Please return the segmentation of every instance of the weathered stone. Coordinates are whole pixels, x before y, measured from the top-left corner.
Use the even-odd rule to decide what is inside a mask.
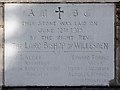
[[[0,28],[2,26],[3,29],[3,7],[0,6]]]
[[[2,43],[3,45],[2,40],[3,36],[1,35],[0,36],[0,87],[2,85],[2,81],[3,69],[3,52]],[[4,28],[0,28],[0,34],[2,33],[3,29]]]
[[[20,1],[16,0],[1,0],[0,2],[119,2],[119,0],[18,0]]]
[[[27,90],[27,88],[15,88],[12,90]]]
[[[116,75],[116,80],[118,85],[120,85],[120,47],[119,47],[117,48],[116,49],[116,72],[117,70]]]
[[[116,48],[119,47],[120,47],[120,41],[116,40]]]
[[[20,1],[16,0],[1,0],[0,2],[119,2],[119,0],[74,0],[76,1],[72,0],[47,0],[49,1],[45,0],[18,0]],[[120,47],[120,43],[117,39],[117,45],[116,49],[117,47],[116,53],[117,51],[116,59],[117,57],[116,63],[117,67],[116,65],[116,70],[118,75],[116,76],[118,76],[117,79],[118,84],[120,85],[120,64],[119,66],[120,60],[120,49],[119,45]],[[3,68],[2,63],[1,61],[3,61],[3,50],[1,46],[2,46],[3,42],[2,44],[3,31],[3,28],[0,28],[0,34],[1,36],[2,35],[1,37],[0,35],[0,48],[1,48],[0,51],[0,79],[2,75],[1,74],[1,70],[3,69],[2,66]],[[120,37],[120,33],[119,32],[120,30],[118,30],[117,37],[118,40]],[[3,18],[2,19],[0,18],[0,19],[0,23],[2,23],[0,25],[4,25],[3,24],[2,20]],[[1,11],[1,6],[2,6],[4,5],[0,4],[0,13]],[[0,15],[0,17],[3,15],[3,14],[2,12]],[[83,90],[88,90],[90,89],[86,89],[86,88]],[[2,82],[1,78],[0,81],[1,82]],[[9,90],[13,90],[13,89],[9,89]],[[14,90],[18,90],[16,89],[14,89]],[[120,89],[115,89],[118,90]],[[21,89],[23,90],[23,88]],[[27,90],[26,88],[25,90]],[[39,90],[41,90],[40,88]]]
[[[2,6],[1,8],[2,4],[0,4],[0,87],[2,84],[3,77],[2,79],[3,75],[3,16],[2,18],[3,14],[3,8]]]
[[[32,86],[37,85],[41,86],[42,85],[54,85],[71,86],[76,85],[74,86],[83,85],[109,85],[110,81],[114,79],[114,22],[114,4],[96,4],[98,5],[92,4],[79,4],[79,8],[77,4],[70,4],[55,4],[54,6],[50,4],[39,5],[37,4],[32,5],[26,4],[5,4],[5,38],[6,42],[5,43],[5,85],[8,86],[14,85],[13,86],[21,85],[25,86],[28,85]],[[78,23],[86,19],[86,25],[84,25],[85,29],[84,28],[77,30],[73,31],[72,28],[77,27]],[[30,69],[28,69],[28,61],[23,57],[28,57],[40,57],[38,61],[33,61],[37,58],[32,58],[31,61],[29,64]],[[29,17],[29,14],[26,15],[28,8],[32,8],[35,14],[31,15],[36,17],[33,18]],[[94,49],[87,48],[86,49],[80,46],[84,44],[88,46],[89,42],[93,42],[92,47],[94,44]],[[107,47],[100,48],[93,43],[101,44],[105,42]],[[39,21],[43,20],[49,22],[57,22],[50,24],[45,24]],[[34,26],[29,26],[26,22],[29,22],[30,19],[34,24]],[[79,48],[74,47],[73,43],[79,43],[80,41]],[[51,24],[53,29],[52,33],[47,31],[50,27]],[[38,62],[44,60],[49,64],[42,64]],[[78,13],[79,14],[73,13],[75,6]],[[24,80],[17,78],[22,75],[24,76]],[[46,36],[49,32],[53,38],[47,38],[50,36]],[[73,34],[73,40],[67,37]],[[34,45],[35,41],[38,47],[30,47]],[[88,9],[85,8],[86,7],[88,8],[88,5],[90,10],[88,15]],[[30,33],[24,36],[25,32],[28,32]],[[86,35],[84,37],[87,37],[87,39],[82,37],[82,35]],[[22,21],[23,23],[24,26],[20,26]],[[51,69],[51,66],[58,69]],[[26,26],[30,31],[26,31]],[[46,11],[42,12],[45,8],[46,6]],[[44,27],[44,29],[39,29],[40,27]],[[64,31],[58,28],[64,28]],[[48,78],[46,82],[44,78]],[[68,24],[61,24],[66,22]],[[54,77],[55,81],[52,79],[50,79]],[[22,8],[16,8],[20,6]],[[97,58],[101,56],[103,58]],[[30,82],[34,80],[36,82]],[[35,28],[33,32],[33,27]],[[63,43],[58,43],[58,41]],[[54,74],[57,72],[59,74]],[[40,78],[40,81],[37,79]],[[69,78],[69,81],[66,79]],[[22,12],[26,11],[26,13]],[[95,18],[95,22],[93,18]],[[40,36],[44,36],[44,38]],[[42,68],[38,66],[42,66]],[[36,37],[34,36],[39,35]],[[107,46],[108,45],[112,47]],[[12,55],[11,51],[12,49]],[[12,70],[9,69],[12,68]],[[45,18],[40,18],[43,17]],[[71,46],[68,45],[73,45]],[[65,64],[60,64],[63,63]]]
[[[120,40],[120,26],[117,26],[116,29],[116,38],[119,42]]]

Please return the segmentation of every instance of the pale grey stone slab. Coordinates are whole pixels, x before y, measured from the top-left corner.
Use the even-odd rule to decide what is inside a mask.
[[[103,86],[104,85],[109,85],[109,81],[113,80],[115,76],[114,75],[114,9],[114,4],[101,4],[93,3],[91,4],[5,4],[5,82],[4,80],[6,86],[66,86],[64,85],[70,86],[93,85]]]

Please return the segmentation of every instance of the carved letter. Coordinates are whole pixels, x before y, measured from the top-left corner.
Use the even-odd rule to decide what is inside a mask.
[[[31,8],[29,15],[27,16],[35,16],[35,14],[34,14],[32,9]]]

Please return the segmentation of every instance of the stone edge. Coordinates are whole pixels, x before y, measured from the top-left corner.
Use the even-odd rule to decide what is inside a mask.
[[[21,2],[30,2],[28,3],[37,2],[35,3],[44,2],[120,2],[120,0],[0,0],[0,2],[5,3],[9,2],[7,3],[12,2],[18,2],[16,3]]]
[[[0,86],[4,85],[3,84],[3,49],[4,47],[3,42],[4,44],[3,39],[3,35],[4,37],[3,32],[3,28],[4,30],[3,24],[4,26],[3,21],[3,5],[4,4],[0,3]]]

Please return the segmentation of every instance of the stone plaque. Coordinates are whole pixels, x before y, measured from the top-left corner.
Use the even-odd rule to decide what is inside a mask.
[[[91,86],[96,86],[94,85],[100,86],[104,86],[109,85],[109,82],[114,79],[114,8],[114,4],[101,4],[93,3],[75,4],[71,3],[65,4],[50,4],[5,4],[5,58],[4,65],[5,63],[4,76],[5,74],[4,83],[7,86],[84,86],[82,85]]]

